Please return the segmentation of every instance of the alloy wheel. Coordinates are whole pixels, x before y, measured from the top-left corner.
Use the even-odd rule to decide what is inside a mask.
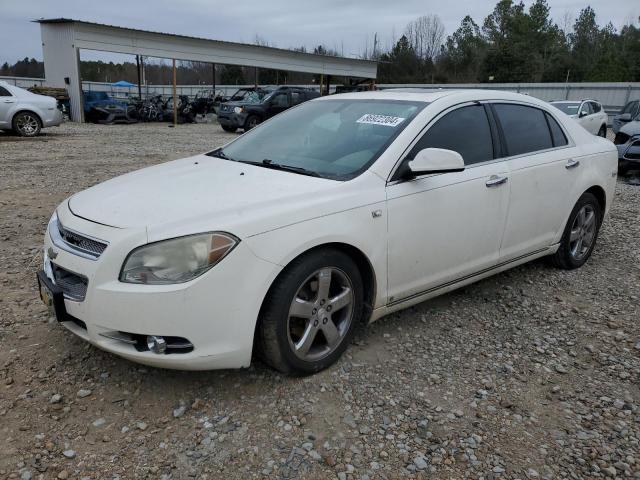
[[[287,332],[289,344],[293,352],[299,359],[311,362],[319,360],[331,354],[341,343],[347,333],[352,322],[354,310],[354,299],[353,286],[348,276],[338,268],[327,267],[318,270],[308,277],[299,288],[290,305],[287,323]]]
[[[16,121],[16,127],[22,135],[28,136],[32,135],[36,133],[38,128],[38,120],[31,115],[27,114],[22,114]]]
[[[577,261],[582,260],[589,252],[594,242],[596,231],[596,212],[592,205],[586,204],[578,211],[571,228],[569,242],[570,255]]]

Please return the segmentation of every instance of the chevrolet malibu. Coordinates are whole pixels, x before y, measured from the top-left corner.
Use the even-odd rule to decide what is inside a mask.
[[[503,92],[441,90],[419,93],[396,91],[351,93],[312,100],[275,117],[229,143],[210,152],[132,172],[75,194],[58,206],[49,223],[44,246],[44,269],[37,274],[41,296],[64,327],[100,348],[139,363],[175,369],[206,369],[248,367],[254,352],[275,369],[288,374],[307,374],[329,367],[346,350],[357,326],[542,256],[564,270],[581,267],[591,255],[601,224],[611,206],[616,181],[617,151],[613,143],[592,135],[557,109],[531,97]]]

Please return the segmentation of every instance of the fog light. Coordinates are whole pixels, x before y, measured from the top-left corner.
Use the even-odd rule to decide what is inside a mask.
[[[146,339],[149,350],[157,354],[161,354],[165,353],[167,346],[166,342],[164,338],[160,336],[147,336]]]

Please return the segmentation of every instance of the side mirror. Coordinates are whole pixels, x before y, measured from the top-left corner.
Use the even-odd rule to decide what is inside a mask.
[[[631,114],[629,113],[624,113],[619,116],[619,120],[623,122],[627,122],[631,121]]]
[[[579,115],[579,118],[581,118],[588,115],[588,112],[584,110],[582,110]]]
[[[457,152],[451,150],[436,148],[427,148],[418,152],[413,160],[408,162],[408,168],[411,176],[430,174],[454,172],[462,172],[465,168],[463,157]]]

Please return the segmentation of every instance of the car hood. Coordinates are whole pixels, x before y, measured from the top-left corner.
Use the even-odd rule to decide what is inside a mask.
[[[640,134],[640,120],[635,120],[626,123],[622,126],[621,127],[619,131],[626,134],[630,136],[632,136]]]
[[[338,188],[343,182],[307,176],[229,161],[204,155],[199,155],[139,170],[98,184],[71,197],[68,203],[70,210],[77,216],[109,226],[121,228],[144,228],[159,235],[175,233],[179,235],[217,229],[227,229],[238,236],[259,233],[292,221],[292,217],[285,214],[287,206],[302,205],[314,196],[314,192]]]

